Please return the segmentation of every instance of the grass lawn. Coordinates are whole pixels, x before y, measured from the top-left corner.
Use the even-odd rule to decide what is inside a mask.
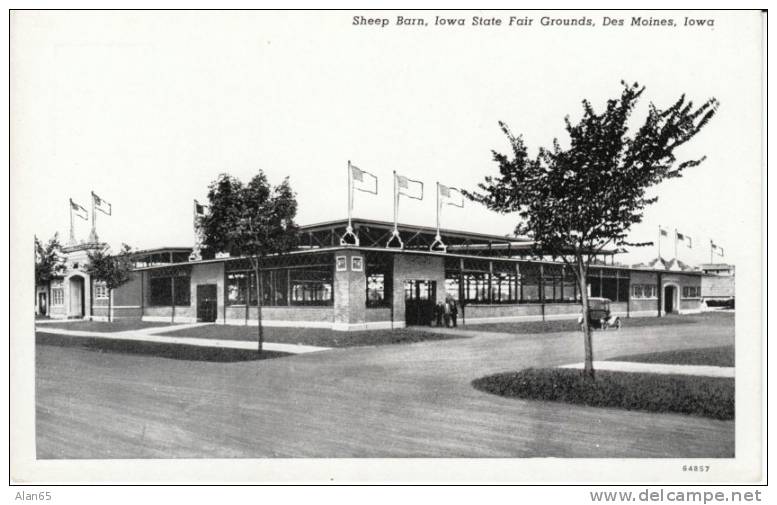
[[[49,323],[40,326],[43,328],[56,328],[76,331],[111,332],[117,332],[141,329],[147,328],[168,326],[172,328],[176,325],[163,322],[145,322],[137,320],[119,320],[114,322],[100,321],[78,321]]]
[[[727,367],[735,367],[735,356],[734,345],[726,346],[701,348],[659,352],[632,355],[609,358],[608,361],[622,361],[635,362],[668,364],[691,365],[701,365]]]
[[[562,332],[571,331],[580,331],[576,319],[544,321],[491,323],[464,325],[460,327],[463,329],[476,330],[490,332],[521,334]],[[733,324],[734,318],[733,313],[712,312],[692,315],[673,315],[661,317],[636,317],[632,318],[620,317],[623,328],[638,327],[669,326],[673,325],[694,324],[712,319],[720,320],[722,324]]]
[[[262,360],[288,356],[288,353],[265,351],[260,355],[255,351],[182,345],[178,344],[163,344],[159,343],[95,338],[72,337],[50,334],[36,333],[36,344],[40,345],[75,348],[100,353],[112,353],[138,355],[189,361],[232,362]]]
[[[462,337],[458,335],[446,334],[439,334],[414,330],[405,328],[390,330],[335,331],[327,329],[278,327],[264,327],[264,342],[296,344],[329,347],[342,347],[363,346],[410,343],[432,340],[443,340]],[[257,341],[257,326],[208,325],[179,330],[173,330],[158,334],[172,336],[247,341]]]
[[[735,386],[734,379],[709,377],[597,371],[595,381],[587,380],[580,370],[555,368],[530,368],[517,372],[497,374],[477,379],[471,383],[477,389],[502,396],[533,400],[562,402],[600,407],[606,407],[666,413],[681,413],[723,420],[734,420],[734,398]]]

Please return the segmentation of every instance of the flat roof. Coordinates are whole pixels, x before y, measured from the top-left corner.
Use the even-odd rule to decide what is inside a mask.
[[[564,262],[539,259],[507,257],[490,257],[438,251],[404,249],[394,248],[347,245],[343,246],[337,246],[308,249],[298,249],[284,254],[283,256],[293,256],[307,254],[331,253],[349,250],[372,252],[381,252],[397,254],[409,254],[469,259],[483,261],[512,262],[528,262],[562,266]],[[248,256],[235,256],[200,260],[136,268],[132,270],[138,271],[171,268],[178,266],[205,264],[246,260]],[[657,273],[665,273],[703,276],[703,272],[697,270],[691,271],[679,271],[667,272],[667,270],[642,267],[636,267],[624,265],[611,265],[596,263],[592,263],[589,268],[613,269]]]
[[[440,233],[443,238],[448,238],[465,239],[478,242],[493,242],[504,243],[511,242],[532,243],[531,239],[524,237],[519,237],[508,235],[500,235],[470,232],[445,228],[441,228]],[[321,231],[328,231],[347,227],[348,223],[347,219],[335,220],[300,226],[300,233],[313,233]],[[393,230],[394,226],[393,222],[359,218],[352,218],[351,222],[354,230],[364,227],[368,228],[372,227],[376,228]],[[397,223],[398,230],[422,233],[436,235],[437,231],[435,227],[406,224],[404,223]]]

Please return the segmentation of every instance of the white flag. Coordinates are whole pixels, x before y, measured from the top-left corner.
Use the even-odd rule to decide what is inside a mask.
[[[423,199],[423,183],[419,181],[410,179],[404,176],[396,175],[397,181],[397,192],[410,198],[421,200]]]
[[[441,201],[445,204],[460,207],[464,207],[464,199],[463,195],[459,189],[453,187],[449,187],[442,184],[438,185],[439,190],[439,194]]]
[[[111,215],[112,209],[111,204],[106,201],[107,200],[102,199],[97,195],[93,191],[92,194],[93,200],[95,207],[95,209],[108,215]]]
[[[72,201],[72,198],[70,201],[71,210],[74,211],[76,216],[82,218],[80,219],[88,220],[88,213],[86,209],[82,206]]]
[[[354,189],[368,193],[377,194],[377,178],[376,176],[353,165],[351,165],[351,177],[353,188]]]

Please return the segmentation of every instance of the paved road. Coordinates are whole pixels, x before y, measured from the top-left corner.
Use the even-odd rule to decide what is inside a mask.
[[[226,363],[196,362],[47,345],[37,345],[37,452],[39,458],[295,457],[732,457],[734,453],[734,422],[671,414],[654,414],[504,398],[477,391],[469,383],[478,376],[528,367],[574,363],[583,360],[581,337],[576,332],[536,335],[483,334],[471,338],[400,345],[339,349],[269,360]],[[733,344],[733,318],[716,318],[704,323],[595,333],[596,359],[651,351]]]

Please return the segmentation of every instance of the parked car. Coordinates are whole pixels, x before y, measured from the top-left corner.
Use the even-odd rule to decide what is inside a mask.
[[[591,328],[601,329],[606,330],[610,328],[620,329],[621,325],[620,317],[612,315],[610,307],[611,300],[604,298],[593,297],[588,299],[589,303],[588,318],[588,323]],[[578,324],[582,325],[583,320],[582,315],[578,317]]]

